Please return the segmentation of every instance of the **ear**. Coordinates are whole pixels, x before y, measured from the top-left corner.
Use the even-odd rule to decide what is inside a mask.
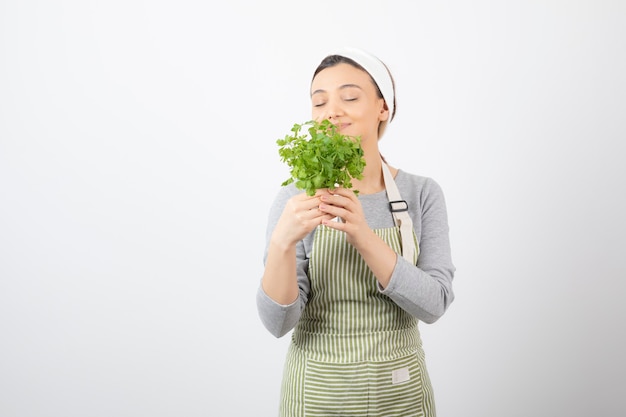
[[[384,100],[382,101],[383,105],[380,110],[379,115],[379,121],[386,121],[388,120],[390,115],[389,112],[386,102]]]

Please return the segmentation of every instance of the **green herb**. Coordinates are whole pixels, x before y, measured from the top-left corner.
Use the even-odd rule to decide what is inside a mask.
[[[352,188],[352,179],[362,179],[362,173],[365,166],[364,154],[360,142],[360,137],[352,137],[340,134],[334,124],[327,120],[320,122],[311,120],[301,124],[294,124],[291,130],[291,134],[286,135],[284,139],[279,139],[275,142],[279,145],[279,156],[290,168],[290,177],[281,184],[284,186],[294,182],[296,187],[305,191],[310,196],[314,195],[317,189],[342,187],[347,188]],[[358,190],[353,191],[358,195]]]

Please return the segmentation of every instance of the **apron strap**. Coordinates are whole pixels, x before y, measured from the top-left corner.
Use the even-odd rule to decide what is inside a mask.
[[[408,203],[401,198],[399,191],[388,166],[384,161],[381,161],[384,181],[389,201],[390,210],[393,216],[396,226],[399,226],[400,230],[402,245],[402,256],[413,265],[414,261],[414,254],[416,249],[413,234],[412,220],[408,212]]]

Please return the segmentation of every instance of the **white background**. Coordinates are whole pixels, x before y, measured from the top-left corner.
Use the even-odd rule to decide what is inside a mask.
[[[276,140],[309,116],[308,86],[315,66],[329,52],[340,46],[359,46],[376,54],[390,66],[397,83],[398,113],[380,145],[390,164],[439,181],[448,203],[457,297],[443,319],[421,327],[440,417],[621,416],[626,412],[625,307],[626,174],[623,145],[626,138],[626,5],[619,0],[337,1],[198,1],[82,0],[68,1],[0,0],[0,417],[275,416],[287,338],[274,339],[258,320],[254,296],[262,271],[265,225],[269,206],[287,172],[278,158]]]

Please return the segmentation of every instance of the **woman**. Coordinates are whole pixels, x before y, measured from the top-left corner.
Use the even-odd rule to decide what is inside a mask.
[[[358,196],[349,188],[319,189],[314,196],[308,196],[292,184],[281,189],[271,209],[267,231],[267,245],[264,259],[265,269],[257,295],[257,306],[262,322],[273,335],[281,337],[293,329],[285,365],[280,406],[280,416],[436,416],[433,394],[424,360],[418,322],[434,323],[445,312],[453,299],[452,282],[455,269],[451,260],[446,207],[442,190],[434,180],[388,166],[379,152],[378,141],[395,113],[395,95],[393,79],[386,66],[366,51],[350,48],[326,57],[315,70],[311,85],[312,118],[316,120],[328,119],[339,128],[340,133],[361,138],[366,164],[362,179],[352,179],[353,188],[359,190]]]

